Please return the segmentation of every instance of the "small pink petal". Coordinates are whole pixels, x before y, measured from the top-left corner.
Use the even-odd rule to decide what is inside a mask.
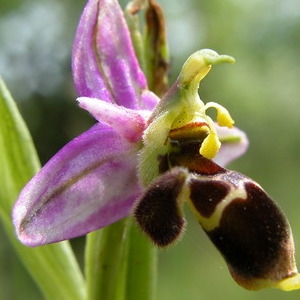
[[[223,167],[224,167],[245,153],[248,147],[249,143],[246,133],[236,127],[232,128],[223,127],[216,125],[217,132],[221,141],[224,140],[228,140],[228,142],[223,142],[217,156],[212,160],[216,163]]]
[[[77,99],[80,107],[88,111],[100,122],[102,122],[114,128],[122,137],[127,139],[130,142],[134,143],[141,140],[143,132],[147,125],[147,121],[152,111],[143,111],[133,110],[129,109],[94,98],[81,97]]]

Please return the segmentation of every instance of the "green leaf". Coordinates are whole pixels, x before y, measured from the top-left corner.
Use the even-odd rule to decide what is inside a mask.
[[[83,277],[71,248],[68,242],[64,242],[32,249],[24,246],[17,240],[11,220],[11,209],[21,189],[27,182],[40,168],[40,164],[28,130],[22,118],[19,113],[18,109],[2,79],[0,78],[0,172],[1,176],[0,197],[0,218],[16,252],[17,252],[21,260],[44,294],[46,299],[84,299],[84,284]]]

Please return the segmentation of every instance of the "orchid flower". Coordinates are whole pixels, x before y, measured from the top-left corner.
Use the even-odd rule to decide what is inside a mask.
[[[129,215],[134,215],[142,231],[146,233],[154,243],[163,248],[181,237],[185,225],[182,208],[184,202],[188,203],[200,224],[224,257],[235,280],[244,287],[251,289],[266,287],[275,287],[288,290],[300,287],[300,277],[295,265],[293,240],[288,222],[282,212],[258,184],[244,175],[223,168],[231,161],[244,153],[247,147],[247,139],[244,133],[233,126],[234,122],[226,108],[214,102],[205,103],[199,98],[198,91],[199,84],[214,64],[235,61],[232,57],[207,49],[197,51],[188,58],[175,82],[161,99],[148,89],[146,78],[139,65],[124,16],[117,0],[89,0],[81,17],[73,47],[73,74],[80,107],[86,110],[97,119],[98,123],[66,145],[34,176],[21,192],[13,210],[13,221],[20,242],[32,247],[74,238],[109,225]],[[216,124],[207,113],[208,108],[214,108],[218,114]]]

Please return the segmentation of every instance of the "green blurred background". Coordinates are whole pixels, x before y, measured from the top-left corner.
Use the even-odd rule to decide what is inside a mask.
[[[160,0],[166,14],[172,64],[171,81],[175,78],[186,58],[199,48],[211,48],[221,53],[233,55],[237,61],[235,65],[217,65],[202,84],[199,92],[204,101],[216,101],[228,108],[239,127],[246,131],[250,140],[250,147],[246,155],[232,164],[229,168],[242,172],[260,183],[285,211],[293,228],[297,252],[296,257],[300,267],[300,212],[299,194],[300,138],[299,134],[300,116],[300,83],[300,2],[296,0],[229,0],[225,1],[209,0],[190,0],[182,1]],[[79,16],[85,4],[85,0],[0,0],[0,72],[10,89],[31,132],[41,160],[43,164],[71,139],[91,126],[94,121],[86,112],[80,110],[75,103],[76,94],[73,86],[70,67],[71,46]],[[183,239],[178,244],[160,252],[159,265],[158,300],[241,299],[300,299],[300,291],[286,293],[274,290],[251,292],[243,290],[231,279],[225,263],[187,210],[188,227]],[[3,231],[0,226],[0,300],[44,299],[12,250]],[[83,237],[72,242],[80,261],[82,257]]]

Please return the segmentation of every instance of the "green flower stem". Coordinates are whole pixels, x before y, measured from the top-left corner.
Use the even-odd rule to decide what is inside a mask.
[[[156,250],[150,242],[138,230],[135,224],[131,224],[131,219],[127,218],[102,229],[91,233],[87,237],[85,259],[87,287],[87,300],[141,300],[154,300],[156,291],[157,257]]]
[[[130,225],[130,219],[124,219],[100,230],[91,233],[87,235],[85,255],[85,270],[87,285],[87,300],[116,300],[123,299],[124,291],[125,275],[128,235],[128,229]]]
[[[0,199],[0,217],[6,231],[15,249],[23,263],[36,282],[43,293],[46,299],[69,299],[80,300],[84,299],[84,279],[68,242],[58,243],[54,245],[45,246],[33,249],[24,246],[17,240],[11,220],[11,209],[21,189],[32,176],[39,170],[40,166],[38,158],[29,133],[25,124],[19,113],[18,109],[4,83],[0,77],[0,172],[1,176]]]
[[[129,247],[128,251],[127,270],[126,293],[126,300],[152,300],[156,299],[157,273],[157,250],[146,237],[137,228],[136,224],[132,224],[130,231]]]

